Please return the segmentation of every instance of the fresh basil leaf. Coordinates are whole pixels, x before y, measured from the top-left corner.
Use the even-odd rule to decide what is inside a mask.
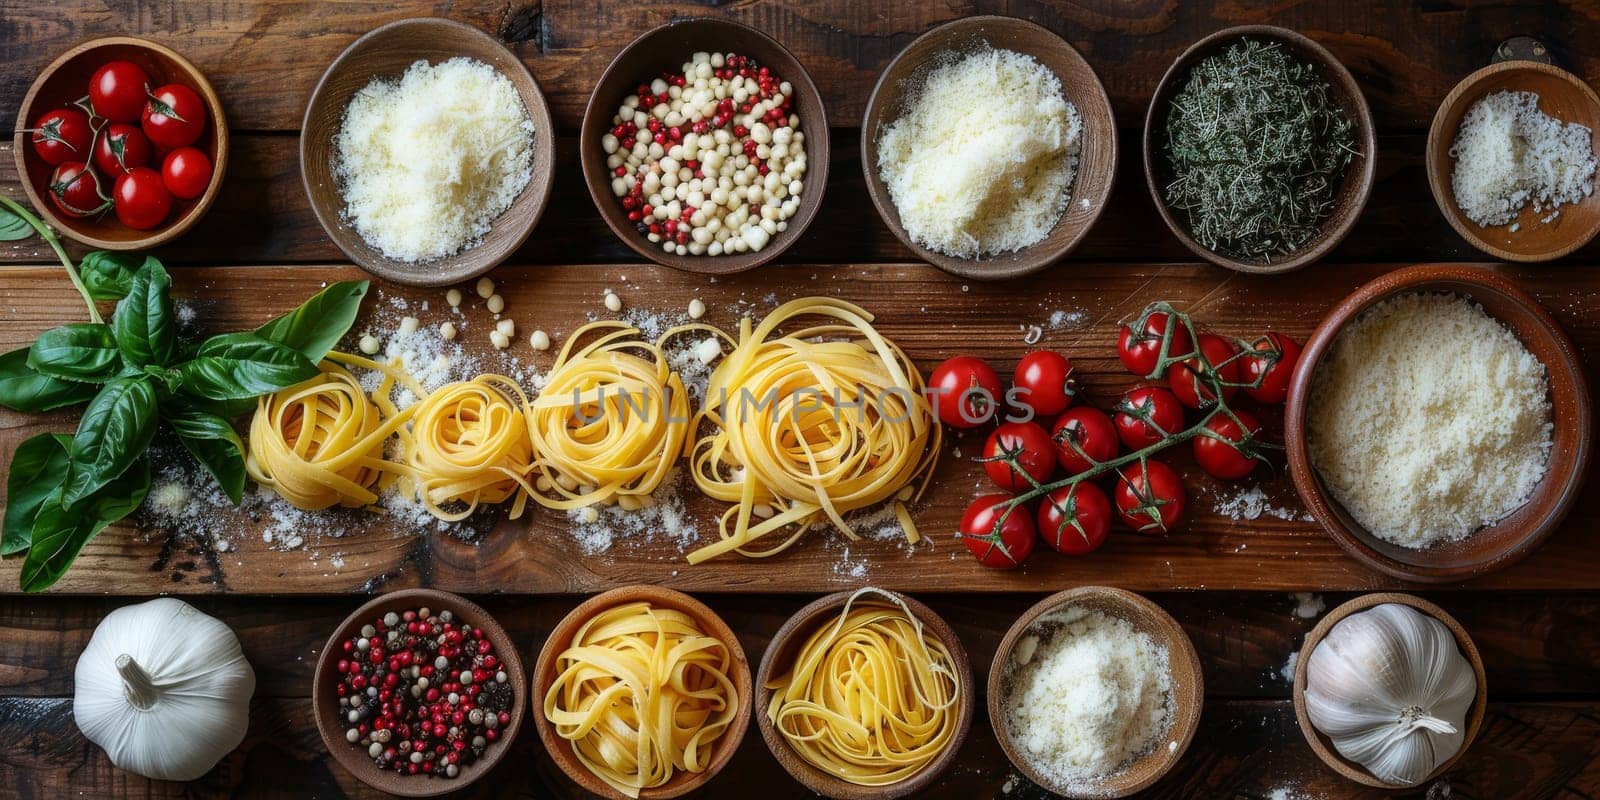
[[[51,586],[66,572],[85,544],[107,526],[131,514],[143,501],[151,486],[151,472],[148,459],[140,458],[117,478],[75,504],[63,505],[61,492],[53,494],[41,507],[31,532],[32,542],[20,571],[20,587],[27,592],[39,592]]]
[[[48,498],[58,492],[67,472],[71,437],[63,434],[47,434],[35,435],[26,440],[16,449],[9,467],[3,529],[0,535],[0,555],[10,555],[28,548],[35,519]]]
[[[38,413],[86,402],[96,394],[97,387],[90,383],[60,379],[37,372],[27,365],[30,349],[23,348],[0,355],[0,406],[28,413]]]
[[[48,330],[39,336],[29,351],[27,366],[39,373],[62,379],[93,383],[102,383],[114,377],[121,366],[117,343],[109,325],[95,323],[73,323]]]
[[[263,338],[285,344],[298,351],[313,363],[319,362],[349,330],[359,311],[362,300],[369,286],[369,281],[361,280],[334,283],[310,298],[298,308],[265,324],[255,331]]]
[[[141,378],[118,378],[104,386],[86,408],[73,440],[72,461],[65,484],[64,503],[71,506],[78,503],[118,477],[145,452],[156,432],[158,419],[157,393],[151,381]]]
[[[177,433],[184,446],[216,480],[232,502],[237,505],[241,500],[245,482],[244,445],[228,420],[220,416],[191,408],[180,408],[165,417]]]
[[[136,275],[143,268],[153,262],[158,266],[160,262],[152,257],[139,254],[104,251],[96,251],[85,255],[78,267],[80,278],[92,297],[97,300],[120,300],[130,293]]]
[[[257,406],[257,398],[253,397],[217,400],[195,397],[186,397],[185,401],[189,407],[230,420],[235,419],[247,413],[254,411]]]
[[[151,259],[134,277],[128,295],[117,304],[111,325],[117,344],[127,362],[138,365],[165,365],[171,363],[176,347],[176,316],[170,296],[170,278],[158,261]]]
[[[30,237],[35,231],[22,217],[10,209],[0,206],[0,241],[18,241]]]
[[[203,343],[195,358],[176,367],[183,376],[182,390],[196,396],[214,400],[230,400],[254,397],[279,390],[318,375],[318,366],[299,351],[286,344],[265,339],[254,333],[243,332],[216,336]]]

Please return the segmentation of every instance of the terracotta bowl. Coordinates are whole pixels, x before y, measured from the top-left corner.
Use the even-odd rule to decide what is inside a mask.
[[[702,632],[724,643],[730,653],[733,681],[740,712],[715,745],[715,751],[707,768],[698,774],[678,770],[666,784],[639,792],[641,800],[665,800],[693,794],[706,786],[732,759],[747,731],[752,700],[752,680],[747,658],[735,634],[714,611],[689,595],[666,588],[647,585],[635,585],[615,589],[590,597],[565,616],[544,641],[537,654],[531,694],[535,727],[548,753],[564,773],[588,793],[612,800],[627,799],[591,772],[578,759],[570,742],[560,736],[543,714],[544,697],[558,676],[557,661],[580,627],[600,612],[624,604],[646,602],[655,607],[680,611],[692,618]]]
[[[1118,143],[1116,126],[1107,94],[1093,69],[1070,44],[1046,28],[1024,20],[1001,16],[974,16],[939,25],[911,42],[882,72],[867,104],[861,131],[861,160],[871,200],[891,232],[920,258],[952,274],[975,279],[1006,279],[1034,273],[1062,259],[1080,243],[1104,209],[1115,178]],[[1045,240],[1016,252],[976,259],[956,258],[924,248],[910,239],[878,168],[878,143],[884,130],[900,117],[918,83],[918,79],[935,59],[952,52],[969,51],[985,45],[1030,55],[1053,72],[1061,82],[1066,99],[1078,110],[1083,126],[1082,147],[1067,209]]]
[[[443,286],[475,278],[507,259],[527,238],[546,207],[554,172],[555,129],[543,93],[523,62],[500,41],[472,26],[441,18],[417,18],[390,22],[358,38],[329,65],[311,95],[300,131],[300,162],[302,179],[313,212],[328,235],[348,258],[371,273],[395,282],[415,286]],[[389,259],[367,244],[355,229],[340,218],[344,205],[333,170],[334,143],[351,97],[377,76],[397,80],[414,61],[423,60],[436,64],[455,57],[467,57],[490,65],[514,85],[534,126],[532,176],[528,184],[476,246],[437,260],[412,264]]]
[[[1540,303],[1506,278],[1486,269],[1454,265],[1423,265],[1392,271],[1360,287],[1325,316],[1304,348],[1291,385],[1285,413],[1285,437],[1289,466],[1297,493],[1320,524],[1347,553],[1372,568],[1403,579],[1437,583],[1463,580],[1509,566],[1531,554],[1558,526],[1582,491],[1594,437],[1591,402],[1582,361],[1571,341]],[[1419,550],[1394,545],[1367,532],[1331,495],[1311,464],[1306,443],[1306,412],[1313,374],[1343,327],[1364,310],[1389,297],[1410,292],[1452,292],[1469,296],[1494,318],[1506,325],[1547,369],[1553,415],[1553,442],[1548,471],[1529,501],[1510,516],[1460,541]]]
[[[1365,769],[1338,754],[1330,740],[1313,726],[1306,709],[1305,695],[1309,656],[1338,622],[1351,615],[1379,605],[1393,603],[1408,606],[1443,623],[1454,635],[1461,653],[1472,666],[1477,683],[1476,699],[1468,712],[1465,736],[1460,750],[1418,785],[1428,783],[1447,773],[1468,750],[1481,728],[1487,705],[1487,681],[1481,657],[1468,633],[1455,619],[1435,605],[1412,595],[1393,593],[1375,593],[1362,596],[1345,603],[1327,613],[1305,638],[1295,670],[1293,688],[1293,703],[1300,728],[1312,750],[1327,764],[1342,776],[1368,786],[1386,789],[1401,788],[1380,781]]]
[[[1590,196],[1579,202],[1560,206],[1558,215],[1549,224],[1540,221],[1551,212],[1537,213],[1529,203],[1512,224],[1484,227],[1470,220],[1456,205],[1451,178],[1457,160],[1449,154],[1464,116],[1482,97],[1501,91],[1522,91],[1538,93],[1541,111],[1563,122],[1583,124],[1591,130],[1591,147],[1600,152],[1600,98],[1585,81],[1558,67],[1532,61],[1508,61],[1490,65],[1467,76],[1444,99],[1433,118],[1427,141],[1426,168],[1434,199],[1451,226],[1471,245],[1498,259],[1522,262],[1542,262],[1564,257],[1591,241],[1600,230],[1600,198]]]
[[[312,694],[315,720],[325,748],[337,763],[360,781],[378,790],[403,797],[435,797],[455,792],[484,777],[511,751],[528,706],[524,693],[527,684],[518,650],[503,628],[482,608],[458,595],[431,589],[405,589],[378,596],[357,609],[336,628],[321,651],[314,678]],[[483,758],[463,768],[457,778],[449,779],[402,775],[377,769],[361,748],[346,741],[335,689],[338,681],[336,667],[342,656],[341,642],[358,633],[361,627],[389,612],[400,612],[421,607],[451,611],[457,618],[483,630],[494,647],[515,694],[509,723],[502,728],[503,736],[486,750]]]
[[[1193,44],[1169,67],[1157,87],[1144,121],[1143,148],[1145,177],[1154,205],[1175,237],[1197,255],[1223,267],[1247,273],[1272,274],[1294,271],[1326,256],[1349,234],[1364,208],[1373,186],[1376,153],[1375,130],[1368,104],[1353,76],[1335,56],[1311,39],[1288,29],[1267,25],[1246,25],[1220,30]],[[1168,113],[1173,97],[1184,87],[1194,66],[1203,59],[1219,54],[1243,37],[1280,41],[1297,60],[1314,65],[1332,88],[1339,103],[1352,119],[1354,143],[1362,155],[1353,158],[1335,195],[1333,209],[1323,222],[1320,234],[1297,251],[1271,261],[1239,259],[1220,254],[1203,246],[1190,235],[1187,224],[1166,205],[1163,193],[1173,174],[1163,151]]]
[[[996,652],[988,677],[988,713],[996,735],[1007,757],[1029,780],[1050,791],[1069,798],[1113,798],[1133,795],[1155,784],[1181,760],[1197,730],[1204,703],[1204,679],[1197,652],[1185,631],[1167,612],[1143,596],[1120,589],[1101,586],[1084,586],[1055,593],[1025,611],[1006,633]],[[1057,786],[1030,765],[1017,746],[1007,724],[1006,701],[1012,689],[1013,675],[1011,664],[1014,648],[1043,615],[1070,606],[1086,607],[1129,622],[1135,630],[1149,635],[1168,650],[1174,715],[1168,737],[1115,775],[1109,776],[1086,791],[1073,791],[1071,787]]]
[[[658,264],[693,273],[728,274],[752,269],[776,258],[798,240],[815,217],[826,189],[830,155],[828,123],[820,93],[806,70],[790,51],[761,31],[725,19],[693,18],[670,22],[640,35],[613,59],[590,96],[582,122],[579,148],[585,181],[595,205],[611,230],[636,253]],[[775,235],[761,251],[719,256],[667,254],[639,233],[611,189],[612,174],[607,170],[601,139],[613,126],[612,119],[624,99],[635,92],[636,87],[668,72],[677,73],[695,51],[734,53],[751,57],[791,84],[807,159],[802,198],[796,214],[787,220],[787,229]]]
[[[172,49],[156,42],[125,35],[90,40],[65,52],[39,74],[25,96],[17,116],[13,144],[18,173],[30,203],[43,220],[70,237],[92,247],[110,250],[144,250],[169,242],[189,230],[212,206],[227,170],[229,133],[222,103],[208,80],[193,64]],[[35,154],[28,131],[42,114],[70,105],[87,94],[88,80],[99,67],[114,60],[129,60],[143,69],[154,87],[172,83],[184,84],[199,94],[209,113],[205,129],[194,146],[204,152],[213,165],[212,178],[204,193],[192,200],[175,199],[167,221],[153,230],[136,230],[121,224],[113,210],[87,218],[70,218],[58,213],[45,188],[53,168]],[[154,159],[149,166],[160,171],[160,161]],[[113,188],[108,182],[102,187],[109,194]]]
[[[771,753],[792,777],[817,794],[842,800],[891,800],[908,796],[929,786],[954,763],[969,731],[974,713],[974,696],[976,692],[968,656],[958,637],[949,624],[923,603],[901,593],[887,592],[903,601],[928,635],[944,644],[954,661],[962,688],[954,734],[943,753],[912,776],[887,786],[865,786],[853,784],[826,773],[807,762],[795,752],[765,713],[774,693],[767,686],[770,681],[789,670],[798,651],[807,639],[821,627],[835,621],[854,591],[840,591],[820,598],[797,611],[776,632],[763,656],[757,675],[757,693],[754,711],[760,731]],[[887,601],[880,595],[867,594],[856,602]]]

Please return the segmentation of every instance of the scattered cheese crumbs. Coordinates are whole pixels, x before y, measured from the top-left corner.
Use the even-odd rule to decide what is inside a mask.
[[[475,285],[475,292],[481,298],[486,300],[490,297],[495,294],[495,284],[493,280],[487,277],[480,277]]]
[[[190,494],[187,488],[181,483],[177,481],[167,481],[156,485],[150,493],[150,504],[164,512],[175,513],[180,512],[190,502]]]
[[[364,354],[371,355],[377,354],[381,348],[381,343],[375,336],[368,334],[361,337],[358,344],[359,348]]]
[[[450,322],[446,322],[441,324],[439,329],[440,335],[444,340],[449,341],[454,340],[457,334],[456,326]]]
[[[535,330],[530,337],[530,344],[533,349],[537,351],[545,351],[549,349],[551,345],[551,341],[549,336],[544,330]]]
[[[1591,146],[1591,129],[1575,123],[1563,123],[1539,110],[1539,95],[1529,92],[1498,91],[1476,101],[1463,118],[1449,155],[1456,160],[1451,179],[1456,204],[1468,218],[1482,227],[1511,223],[1530,201],[1537,212],[1582,200],[1592,193],[1597,161]],[[1551,214],[1540,221],[1547,224],[1556,216]]]
[[[609,290],[605,293],[603,302],[606,309],[612,312],[621,312],[623,305],[619,296]]]
[[[452,308],[458,308],[462,301],[462,294],[459,289],[451,288],[446,293],[446,298],[448,305]]]
[[[405,316],[400,321],[398,329],[398,333],[402,335],[408,335],[416,332],[420,326],[420,321],[417,317],[411,316]]]
[[[1299,651],[1291,651],[1286,661],[1278,671],[1278,677],[1287,683],[1293,683],[1296,669],[1298,664],[1299,656]]]
[[[1310,620],[1318,616],[1326,609],[1326,601],[1320,595],[1308,592],[1295,592],[1293,595],[1296,605],[1293,612],[1297,618]]]
[[[688,308],[688,314],[691,319],[697,320],[703,317],[706,311],[705,303],[700,298],[695,298],[690,301]]]
[[[1239,490],[1230,496],[1218,496],[1213,507],[1214,512],[1234,520],[1255,520],[1265,516],[1287,521],[1312,521],[1309,514],[1284,505],[1274,505],[1269,497],[1260,485],[1253,485]]]
[[[504,311],[505,306],[505,302],[502,296],[496,293],[487,298],[486,303],[486,307],[489,312],[493,314],[499,314]]]
[[[496,331],[504,335],[509,338],[515,335],[515,324],[513,320],[509,319],[501,319],[496,324]]]
[[[721,342],[714,337],[708,337],[697,344],[695,348],[695,355],[702,364],[709,365],[722,354]]]
[[[510,346],[510,337],[497,329],[490,334],[490,340],[494,348],[504,350]]]

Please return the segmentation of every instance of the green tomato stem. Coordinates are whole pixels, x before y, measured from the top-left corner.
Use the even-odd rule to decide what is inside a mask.
[[[8,197],[0,196],[0,203],[28,223],[53,250],[65,269],[73,285],[85,301],[91,322],[99,324],[104,321],[94,300],[83,283],[75,266],[55,232],[25,206]]]

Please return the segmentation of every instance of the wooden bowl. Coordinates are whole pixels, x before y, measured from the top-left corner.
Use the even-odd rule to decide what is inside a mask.
[[[16,120],[13,147],[19,176],[30,203],[42,219],[68,236],[94,248],[122,251],[150,249],[170,241],[188,231],[212,207],[227,167],[229,133],[222,103],[203,73],[177,52],[157,42],[129,36],[115,36],[86,41],[62,54],[39,74],[25,95]],[[136,230],[123,225],[112,210],[87,218],[70,218],[59,213],[43,189],[54,169],[36,156],[28,129],[43,113],[69,105],[86,95],[89,79],[100,66],[115,60],[128,60],[143,68],[153,88],[170,83],[184,84],[199,94],[209,113],[205,130],[193,146],[203,151],[213,165],[211,181],[202,195],[192,200],[173,198],[173,208],[164,224],[153,230]],[[113,188],[108,180],[102,188],[109,194]],[[160,171],[160,161],[153,158],[152,168]]]
[[[1008,279],[1036,272],[1062,259],[1075,248],[1092,227],[1104,209],[1115,179],[1118,147],[1117,131],[1109,99],[1096,73],[1072,45],[1044,27],[1025,20],[1001,16],[972,16],[940,25],[914,40],[885,67],[867,103],[861,130],[861,160],[871,201],[891,232],[918,257],[950,273],[973,279]],[[904,229],[897,209],[877,168],[879,140],[884,129],[900,117],[920,76],[934,60],[947,53],[972,50],[985,45],[1031,55],[1059,78],[1066,98],[1077,109],[1083,124],[1082,147],[1067,209],[1045,239],[1023,250],[979,259],[958,258],[927,249],[913,241]]]
[[[1487,95],[1504,90],[1537,92],[1541,111],[1563,122],[1586,125],[1591,131],[1591,147],[1600,152],[1600,98],[1585,81],[1558,67],[1531,61],[1505,61],[1482,68],[1461,80],[1440,104],[1429,129],[1426,160],[1428,179],[1435,201],[1448,222],[1469,244],[1498,259],[1521,262],[1542,262],[1564,257],[1591,241],[1600,230],[1600,198],[1589,196],[1578,202],[1560,206],[1559,215],[1549,223],[1539,221],[1551,212],[1538,213],[1528,204],[1511,224],[1483,227],[1470,220],[1456,205],[1451,179],[1456,160],[1449,154],[1462,120],[1474,104]],[[1510,230],[1512,223],[1518,226],[1517,233]]]
[[[928,787],[954,763],[969,731],[974,713],[976,691],[967,654],[954,630],[930,608],[911,597],[895,592],[884,592],[903,601],[931,637],[941,642],[951,654],[962,689],[957,710],[956,729],[944,752],[912,776],[885,786],[862,786],[842,780],[815,767],[796,753],[769,719],[766,711],[774,693],[767,686],[773,679],[789,669],[798,650],[819,627],[833,623],[855,591],[840,591],[820,598],[797,611],[776,632],[763,656],[757,675],[757,695],[754,710],[760,731],[771,753],[791,776],[812,791],[821,795],[842,800],[892,800],[910,795]],[[868,594],[857,602],[886,602],[882,595]]]
[[[1296,270],[1320,259],[1336,247],[1350,233],[1368,199],[1373,185],[1376,153],[1375,130],[1368,104],[1354,78],[1337,58],[1310,38],[1288,29],[1267,25],[1246,25],[1224,29],[1201,39],[1180,55],[1163,76],[1150,103],[1145,120],[1143,139],[1144,168],[1147,185],[1158,212],[1177,239],[1198,256],[1226,268],[1248,273],[1273,274]],[[1267,39],[1282,43],[1289,53],[1300,61],[1314,65],[1331,86],[1341,107],[1350,115],[1354,127],[1353,138],[1361,154],[1350,162],[1334,199],[1334,208],[1323,221],[1320,234],[1296,251],[1271,261],[1232,258],[1204,247],[1190,235],[1187,225],[1172,212],[1163,197],[1163,189],[1171,181],[1172,173],[1164,152],[1166,123],[1171,100],[1187,82],[1193,66],[1201,60],[1221,53],[1242,37]]]
[[[689,595],[659,586],[635,585],[614,589],[589,598],[564,617],[545,640],[538,652],[531,696],[535,726],[547,752],[565,774],[588,793],[612,800],[627,800],[624,796],[598,777],[579,761],[570,742],[559,735],[543,713],[544,698],[558,676],[557,659],[569,646],[578,629],[598,613],[616,606],[645,601],[654,607],[677,610],[691,617],[702,632],[722,642],[728,649],[731,659],[733,680],[740,712],[715,744],[715,751],[707,768],[699,774],[678,770],[666,784],[639,792],[641,800],[665,800],[692,794],[701,789],[725,767],[738,749],[748,728],[752,696],[752,680],[747,658],[735,634],[714,611]]]
[[[1488,692],[1483,662],[1470,636],[1454,618],[1435,605],[1412,595],[1396,593],[1373,593],[1356,598],[1337,607],[1325,615],[1304,640],[1295,668],[1293,687],[1293,704],[1300,728],[1312,750],[1327,764],[1342,776],[1367,786],[1393,790],[1400,787],[1380,781],[1364,768],[1338,754],[1330,740],[1312,725],[1306,707],[1305,696],[1308,664],[1311,654],[1337,623],[1350,615],[1379,605],[1392,603],[1408,606],[1443,623],[1453,634],[1462,654],[1472,666],[1477,683],[1477,694],[1466,720],[1467,728],[1460,750],[1417,785],[1429,783],[1447,773],[1466,752],[1479,732],[1486,711]]]
[[[300,157],[302,179],[312,210],[331,240],[356,264],[382,278],[412,286],[442,286],[477,278],[508,258],[526,239],[545,209],[554,172],[555,129],[543,93],[523,62],[500,41],[469,25],[439,18],[403,19],[378,27],[353,42],[326,69],[310,97],[301,128]],[[436,64],[454,57],[467,57],[490,65],[514,85],[534,126],[532,175],[528,184],[477,245],[450,256],[413,264],[390,259],[366,243],[357,231],[340,217],[345,206],[333,169],[335,140],[351,97],[377,76],[397,80],[414,61],[423,60]]]
[[[806,70],[790,51],[761,31],[726,19],[692,18],[672,21],[638,36],[611,61],[590,97],[583,118],[579,144],[582,168],[589,192],[604,221],[621,240],[641,256],[662,265],[689,272],[718,275],[749,270],[774,259],[798,240],[817,214],[827,183],[830,153],[828,124],[820,93]],[[639,234],[610,188],[612,178],[600,140],[613,126],[612,119],[624,99],[635,92],[635,87],[666,72],[678,73],[694,52],[733,53],[749,56],[792,85],[795,108],[799,116],[807,161],[802,198],[796,214],[787,220],[787,229],[775,235],[761,251],[719,256],[668,254]]]
[[[1594,437],[1591,402],[1582,362],[1575,347],[1552,316],[1532,297],[1505,278],[1486,269],[1455,265],[1424,265],[1392,271],[1360,287],[1325,316],[1303,350],[1292,381],[1284,417],[1288,462],[1297,493],[1318,522],[1347,553],[1370,567],[1399,578],[1432,583],[1459,581],[1509,566],[1530,554],[1556,529],[1582,491]],[[1394,545],[1367,532],[1331,495],[1311,464],[1306,444],[1306,412],[1313,374],[1344,326],[1364,310],[1389,297],[1410,292],[1451,292],[1468,295],[1511,331],[1546,368],[1553,414],[1553,441],[1547,473],[1528,502],[1505,519],[1462,540],[1419,550]]]
[[[1196,732],[1204,704],[1204,678],[1198,655],[1185,630],[1166,611],[1141,595],[1113,587],[1085,586],[1053,593],[1024,612],[1008,630],[996,652],[988,678],[988,713],[997,738],[1009,761],[1033,783],[1067,798],[1115,798],[1133,795],[1155,784],[1181,760]],[[1073,787],[1057,786],[1030,764],[1016,745],[1007,722],[1006,700],[1012,688],[1011,657],[1016,646],[1042,616],[1069,606],[1088,608],[1129,622],[1136,631],[1150,635],[1156,643],[1167,650],[1170,671],[1173,717],[1166,744],[1159,742],[1148,753],[1134,760],[1125,769],[1100,781],[1087,790],[1073,791]]]
[[[365,784],[383,792],[404,797],[435,797],[455,792],[484,777],[510,752],[527,709],[527,700],[522,696],[526,682],[518,649],[502,627],[484,609],[458,595],[431,589],[405,589],[378,596],[351,613],[333,632],[319,655],[312,691],[315,721],[325,748],[338,764]],[[401,775],[376,768],[364,751],[346,741],[334,687],[338,684],[336,664],[344,656],[341,644],[367,624],[389,612],[400,612],[421,607],[451,611],[457,618],[483,630],[492,644],[515,695],[509,723],[502,728],[502,737],[485,751],[483,759],[462,768],[456,779]]]

